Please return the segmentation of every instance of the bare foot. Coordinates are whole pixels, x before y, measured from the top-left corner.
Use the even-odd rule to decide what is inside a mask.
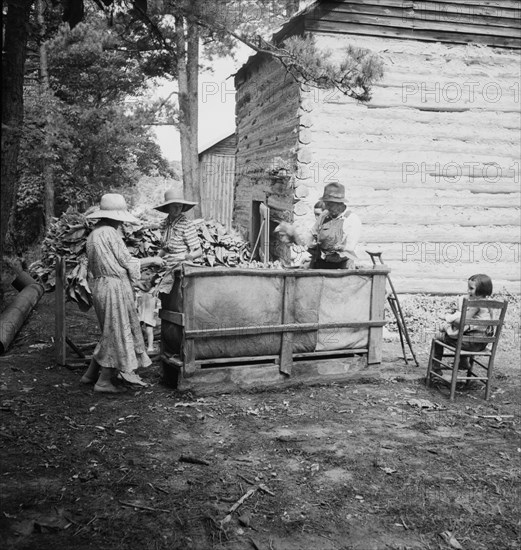
[[[127,391],[126,388],[119,386],[117,387],[110,383],[106,383],[102,384],[98,382],[99,383],[96,383],[94,387],[94,391],[98,393],[113,394],[118,394],[123,393]]]
[[[89,377],[85,375],[83,375],[80,380],[80,383],[83,384],[89,385],[94,384],[96,384],[97,380]]]

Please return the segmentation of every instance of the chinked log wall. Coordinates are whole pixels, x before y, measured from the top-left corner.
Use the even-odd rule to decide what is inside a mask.
[[[297,129],[298,129],[299,87],[278,62],[256,56],[256,60],[250,64],[240,80],[236,81],[237,92],[236,103],[237,134],[238,140],[237,147],[234,210],[234,223],[247,233],[250,228],[252,200],[263,200],[269,195],[268,201],[275,217],[291,219],[293,204],[292,181],[271,178],[270,174],[280,168],[284,168],[293,173],[296,167]]]
[[[373,89],[373,99],[367,104],[361,104],[337,92],[309,90],[301,95],[300,146],[296,187],[302,200],[295,205],[296,219],[305,226],[312,221],[311,206],[326,182],[336,180],[346,183],[351,206],[363,219],[365,243],[381,245],[399,292],[458,292],[470,274],[481,272],[491,275],[497,290],[503,288],[519,293],[520,182],[519,178],[520,122],[519,84],[521,61],[519,51],[483,47],[357,36],[315,34],[319,46],[333,50],[336,56],[348,43],[367,48],[380,55],[385,64],[385,78]]]

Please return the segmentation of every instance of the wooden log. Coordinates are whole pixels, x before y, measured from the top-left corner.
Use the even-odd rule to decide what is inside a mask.
[[[428,136],[423,137],[412,133],[408,136],[385,135],[375,136],[337,133],[333,135],[329,132],[315,132],[312,144],[307,146],[328,151],[330,156],[344,156],[344,152],[348,150],[354,154],[359,151],[364,155],[381,155],[393,157],[407,149],[408,158],[440,158],[439,162],[445,164],[454,163],[458,157],[467,162],[468,157],[478,155],[486,158],[492,155],[502,158],[508,158],[508,164],[513,165],[519,151],[519,145],[514,139],[504,140],[500,145],[484,142],[449,139],[438,139],[434,140]],[[452,159],[442,162],[444,157]]]
[[[519,263],[512,262],[508,263],[502,262],[478,262],[474,263],[460,262],[453,262],[444,261],[441,257],[436,260],[396,262],[392,264],[393,268],[393,281],[395,277],[422,278],[428,278],[438,280],[460,279],[463,282],[467,280],[469,276],[475,273],[485,273],[493,279],[510,280],[520,280],[519,267]]]
[[[453,173],[455,178],[461,176],[464,168],[478,167],[484,164],[491,166],[489,178],[493,180],[500,177],[504,171],[513,171],[518,168],[516,157],[507,151],[500,153],[480,154],[479,151],[457,152],[451,155],[449,150],[442,151],[430,150],[410,150],[404,149],[398,150],[384,149],[376,153],[375,150],[361,149],[350,150],[346,149],[341,153],[334,153],[318,150],[313,150],[313,160],[321,164],[335,162],[337,166],[348,165],[360,166],[364,163],[374,169],[379,170],[386,166],[392,166],[395,171],[403,172],[405,168],[418,169],[423,164],[436,167],[449,175]],[[305,148],[311,150],[311,145]]]
[[[350,181],[348,189],[350,208],[354,209],[359,213],[358,209],[371,206],[373,207],[389,205],[394,201],[402,207],[408,206],[419,207],[429,204],[433,207],[439,207],[448,205],[452,207],[479,208],[489,207],[494,208],[516,208],[512,205],[520,204],[521,193],[472,193],[466,190],[461,191],[450,189],[445,192],[441,190],[429,188],[407,187],[400,188],[380,189],[375,190],[367,187],[354,187]]]
[[[519,226],[495,226],[460,227],[449,224],[445,225],[429,226],[412,224],[408,225],[397,224],[391,225],[381,224],[377,226],[370,226],[364,227],[364,237],[367,242],[379,243],[383,246],[388,243],[402,242],[407,243],[425,243],[438,242],[442,243],[453,242],[457,239],[462,243],[473,242],[475,238],[480,238],[476,232],[479,231],[479,235],[488,237],[490,243],[503,243],[507,244],[519,242]]]
[[[447,224],[447,220],[451,220],[455,226],[464,227],[474,227],[491,225],[514,226],[519,225],[520,215],[519,208],[513,205],[509,208],[490,208],[473,206],[469,207],[454,207],[447,204],[437,206],[431,206],[417,205],[413,208],[397,205],[392,208],[388,206],[362,206],[357,209],[357,213],[366,225],[375,225],[383,221],[387,224],[420,225],[442,226]]]
[[[476,266],[480,268],[494,260],[498,264],[505,264],[506,269],[515,270],[515,264],[520,262],[520,242],[513,243],[491,242],[480,242],[482,234],[474,234],[474,241],[426,242],[402,242],[386,243],[384,247],[378,242],[366,242],[360,247],[362,252],[360,259],[362,263],[369,263],[369,256],[365,254],[366,249],[377,249],[383,252],[384,263],[392,267],[398,262],[423,262],[452,263],[457,262],[464,263],[470,266]]]

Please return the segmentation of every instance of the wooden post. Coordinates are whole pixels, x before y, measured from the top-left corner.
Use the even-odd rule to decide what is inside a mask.
[[[56,257],[56,272],[55,295],[55,358],[58,365],[65,365],[66,361],[66,337],[65,314],[65,298],[66,276],[66,263],[64,259],[60,257]]]
[[[175,275],[181,277],[181,284],[183,288],[183,310],[185,322],[183,329],[182,354],[183,354],[183,375],[188,377],[193,375],[196,369],[195,360],[195,342],[193,337],[186,338],[186,331],[193,329],[194,325],[194,308],[195,278],[185,276],[184,270]]]
[[[290,324],[294,323],[294,313],[295,307],[294,303],[295,297],[295,291],[296,281],[294,276],[284,276],[284,283],[283,310],[282,320],[282,324]],[[284,331],[282,335],[282,340],[280,358],[280,372],[287,375],[291,375],[291,371],[293,363],[293,345],[294,331]]]
[[[374,274],[372,278],[370,313],[370,321],[380,320],[384,320],[385,290],[386,292],[386,274]],[[382,355],[382,348],[383,326],[369,327],[368,358],[368,364],[381,363]]]

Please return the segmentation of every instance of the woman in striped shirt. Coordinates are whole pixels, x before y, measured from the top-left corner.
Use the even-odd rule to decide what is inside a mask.
[[[192,261],[202,256],[202,250],[198,235],[194,223],[183,214],[198,203],[190,201],[184,199],[182,193],[173,188],[165,192],[164,202],[154,208],[158,211],[169,214],[163,225],[162,249],[159,254],[163,258],[166,263],[167,267],[173,267],[178,264],[187,261]],[[172,277],[166,276],[160,285],[159,292],[169,292],[172,284]]]

